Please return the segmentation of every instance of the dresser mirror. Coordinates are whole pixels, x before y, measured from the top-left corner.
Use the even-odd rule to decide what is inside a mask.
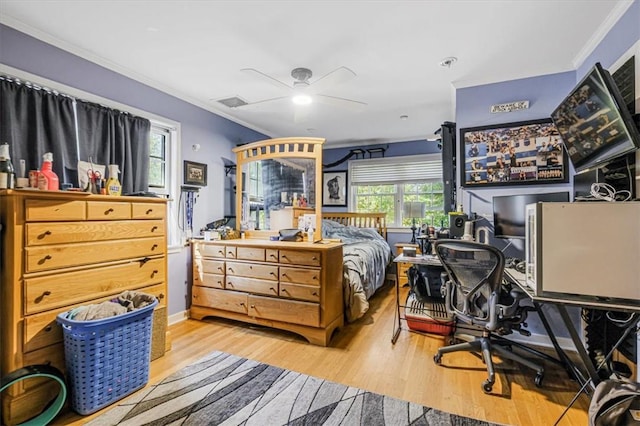
[[[298,228],[299,216],[315,214],[315,219],[304,227],[314,227],[314,240],[319,240],[321,235],[321,214],[322,196],[321,185],[322,145],[325,139],[315,138],[280,138],[267,140],[241,146],[234,149],[237,158],[236,197],[236,211],[240,213],[239,229],[251,238],[267,238],[272,235],[276,235],[280,229]]]

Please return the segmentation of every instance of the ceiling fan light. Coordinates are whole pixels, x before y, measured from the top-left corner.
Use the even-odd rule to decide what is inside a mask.
[[[292,102],[297,105],[308,105],[312,103],[312,99],[311,96],[304,94],[297,94],[292,97]]]

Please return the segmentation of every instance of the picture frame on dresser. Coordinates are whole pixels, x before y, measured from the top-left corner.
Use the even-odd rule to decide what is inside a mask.
[[[460,153],[463,163],[461,185],[467,188],[479,188],[500,186],[552,184],[565,183],[569,182],[568,156],[562,140],[556,127],[550,119],[533,120],[460,129]]]
[[[207,164],[200,163],[189,161],[184,161],[184,184],[186,185],[207,186]]]
[[[348,171],[328,171],[323,173],[322,190],[322,203],[323,207],[347,207],[347,203]]]

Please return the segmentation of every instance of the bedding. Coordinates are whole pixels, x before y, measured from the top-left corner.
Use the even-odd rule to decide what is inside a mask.
[[[343,289],[346,319],[349,323],[363,316],[369,307],[368,299],[385,283],[386,269],[392,259],[392,251],[386,240],[373,228],[360,228],[348,226],[329,220],[323,220],[322,225],[323,238],[337,238],[343,242]]]

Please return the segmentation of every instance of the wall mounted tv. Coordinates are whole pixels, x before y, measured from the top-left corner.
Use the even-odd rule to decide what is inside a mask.
[[[640,135],[617,87],[609,72],[602,68],[600,62],[595,65],[552,113],[551,117],[559,132],[575,170],[578,173],[599,167],[640,147]]]

